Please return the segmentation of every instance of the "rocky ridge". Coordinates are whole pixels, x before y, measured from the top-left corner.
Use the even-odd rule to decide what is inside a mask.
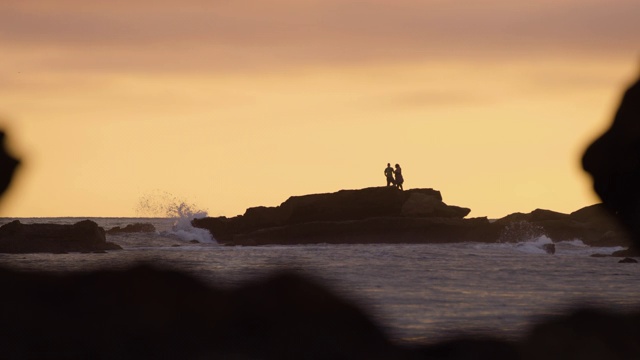
[[[527,214],[515,213],[492,222],[485,217],[469,218],[470,209],[444,203],[440,192],[432,189],[414,189],[399,191],[392,187],[373,187],[356,190],[343,190],[333,193],[316,194],[291,197],[277,207],[255,207],[247,209],[244,214],[234,217],[211,217],[193,220],[193,226],[208,229],[218,242],[227,245],[309,244],[314,243],[412,243],[477,242],[517,242],[545,235],[555,242],[580,238],[584,243],[594,246],[626,246],[629,242],[628,237],[614,218],[607,214],[604,208],[598,204],[584,208],[570,214],[539,209]]]

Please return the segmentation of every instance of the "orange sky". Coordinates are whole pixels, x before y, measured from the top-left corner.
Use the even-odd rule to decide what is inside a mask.
[[[585,145],[609,124],[624,87],[638,75],[640,32],[640,4],[637,0],[493,1],[357,1],[353,0],[293,1],[113,1],[98,3],[76,0],[4,0],[0,5],[0,125],[7,132],[10,150],[24,161],[17,179],[0,205],[0,216],[136,216],[139,199],[156,192],[168,193],[208,210],[211,216],[241,214],[247,206],[277,205],[289,196],[385,185],[383,170],[387,162],[402,164],[406,188],[428,187],[440,190],[446,203],[472,208],[471,216],[501,217],[512,212],[545,208],[568,213],[597,201],[578,162]]]

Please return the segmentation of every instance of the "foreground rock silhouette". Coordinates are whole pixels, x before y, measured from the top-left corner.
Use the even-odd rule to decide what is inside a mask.
[[[500,359],[544,360],[640,359],[640,312],[621,314],[594,309],[575,310],[570,314],[542,321],[521,339],[512,342],[494,338],[455,337],[440,343],[409,346],[392,343],[381,328],[363,310],[312,279],[287,272],[247,284],[235,290],[217,289],[185,273],[142,266],[122,271],[103,270],[85,274],[24,273],[0,268],[0,286],[3,290],[0,302],[0,358],[17,359],[145,359],[149,358],[194,359]],[[617,167],[589,165],[593,159],[606,160],[620,155],[615,147],[595,146],[585,155],[585,167],[593,172],[596,189],[604,182],[599,191],[607,208],[620,218],[629,230],[636,245],[640,244],[640,229],[636,222],[640,190],[633,181],[640,158],[640,152],[626,153],[628,163],[623,162]],[[627,92],[621,108],[637,111],[619,111],[615,121],[640,128],[637,106],[640,100],[636,92]],[[628,132],[608,132],[611,141],[640,142],[640,133]],[[548,222],[557,215],[540,213],[530,215]]]
[[[626,91],[610,128],[587,148],[582,160],[583,167],[593,178],[594,189],[603,201],[608,210],[619,219],[635,238],[635,245],[627,255],[640,256],[640,112],[640,79],[630,86]]]
[[[205,284],[190,275],[148,266],[139,266],[123,271],[98,271],[90,273],[66,275],[23,273],[0,269],[0,286],[5,290],[0,301],[0,358],[21,359],[43,358],[88,359],[379,359],[405,358],[411,351],[393,345],[378,326],[358,307],[341,298],[309,278],[289,273],[276,274],[263,280],[247,284],[236,290],[221,290]]]

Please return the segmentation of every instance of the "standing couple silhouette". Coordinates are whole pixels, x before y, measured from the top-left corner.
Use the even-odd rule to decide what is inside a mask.
[[[387,186],[393,185],[397,187],[398,189],[403,190],[403,184],[404,180],[402,174],[402,170],[399,164],[395,164],[395,171],[391,166],[389,162],[384,171],[387,181]]]

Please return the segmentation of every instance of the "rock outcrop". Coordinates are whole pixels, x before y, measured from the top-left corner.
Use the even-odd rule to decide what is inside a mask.
[[[545,235],[555,242],[578,239],[591,246],[628,246],[631,242],[629,235],[616,218],[611,215],[602,204],[595,204],[567,214],[547,210],[537,209],[528,214],[518,213],[511,214],[495,221],[493,225],[500,228],[501,236],[500,241],[521,241],[523,237],[528,238]]]
[[[570,214],[538,209],[528,214],[516,213],[491,222],[486,218],[464,218],[470,213],[470,209],[445,204],[439,191],[431,189],[414,189],[403,191],[390,187],[379,187],[357,190],[344,190],[334,193],[293,196],[277,207],[256,207],[247,209],[244,215],[231,218],[221,217],[197,219],[193,221],[193,226],[208,229],[219,243],[229,245],[305,244],[320,243],[431,243],[458,242],[513,242],[526,241],[546,234],[553,242],[578,239],[591,246],[625,246],[629,244],[629,239],[624,230],[601,204],[586,207]]]
[[[17,219],[0,227],[0,253],[56,253],[79,252],[95,252],[121,249],[120,246],[106,241],[105,231],[94,222],[90,220],[81,221],[72,225],[52,224],[23,224]]]
[[[432,189],[415,189],[400,191],[393,187],[374,187],[357,190],[342,190],[334,193],[318,194],[291,197],[278,207],[256,207],[247,209],[244,215],[231,218],[222,217],[197,219],[193,221],[193,226],[208,229],[219,243],[241,245],[320,243],[369,243],[446,241],[452,235],[459,237],[463,241],[470,239],[476,227],[488,227],[489,223],[487,219],[464,219],[471,209],[444,204],[440,192]]]

